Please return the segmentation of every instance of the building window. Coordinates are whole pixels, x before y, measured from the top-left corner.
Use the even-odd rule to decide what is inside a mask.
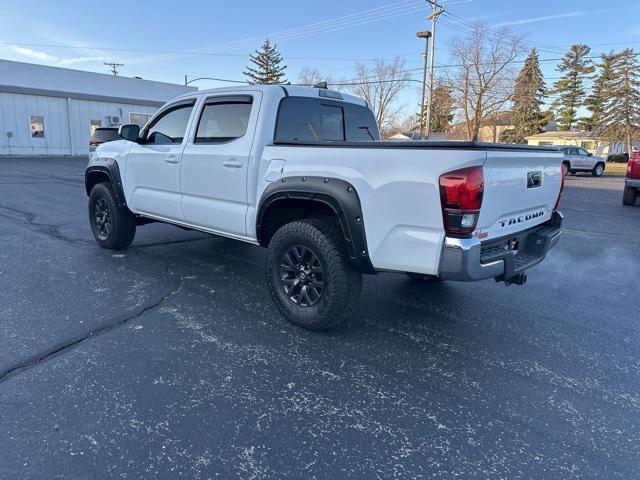
[[[131,112],[130,114],[129,112],[129,123],[138,125],[142,127],[148,122],[151,116],[150,114],[136,113]]]
[[[30,116],[30,129],[32,138],[44,138],[45,134],[44,117],[42,116]]]
[[[553,142],[551,141],[539,141],[538,145],[541,146],[553,146]]]
[[[93,136],[97,128],[99,128],[103,125],[102,124],[101,120],[90,120],[90,137]]]

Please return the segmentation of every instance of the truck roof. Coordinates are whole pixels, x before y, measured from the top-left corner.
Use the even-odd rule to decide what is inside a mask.
[[[175,98],[174,100],[197,97],[203,95],[230,92],[240,92],[244,91],[251,92],[260,91],[266,94],[283,94],[287,96],[317,97],[321,96],[320,91],[335,93],[341,96],[343,101],[369,107],[366,101],[358,97],[348,94],[329,89],[323,89],[298,85],[239,85],[235,86],[207,89],[183,95]],[[331,100],[336,98],[329,97]]]

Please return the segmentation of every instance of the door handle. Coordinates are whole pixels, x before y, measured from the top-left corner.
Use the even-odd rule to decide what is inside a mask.
[[[164,158],[164,161],[167,163],[174,164],[179,163],[179,161],[177,157],[173,155],[171,155],[169,156]]]
[[[226,167],[233,168],[240,168],[243,166],[243,162],[236,159],[231,159],[223,162],[222,165]]]

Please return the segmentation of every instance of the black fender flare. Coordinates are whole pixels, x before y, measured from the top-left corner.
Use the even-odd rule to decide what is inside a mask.
[[[266,212],[280,200],[302,200],[322,203],[330,208],[336,216],[343,233],[350,257],[355,261],[359,269],[364,273],[375,273],[375,269],[371,263],[367,246],[363,215],[359,196],[354,186],[345,180],[334,178],[306,176],[285,177],[268,185],[260,199],[256,223],[256,231],[258,240],[261,245],[266,246],[264,222]]]
[[[100,183],[96,179],[102,179],[106,176],[112,184],[118,206],[127,207],[125,196],[118,164],[114,159],[101,159],[90,162],[85,171],[85,186],[86,194],[90,196],[91,190],[96,183]]]

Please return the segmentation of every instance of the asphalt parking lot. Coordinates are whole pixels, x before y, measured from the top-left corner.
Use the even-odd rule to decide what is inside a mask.
[[[506,286],[490,281],[473,284],[413,284],[402,275],[388,274],[366,277],[356,319],[326,333],[311,333],[290,325],[276,315],[263,282],[264,251],[257,247],[157,224],[141,227],[132,248],[122,254],[102,250],[93,242],[87,221],[82,159],[4,158],[0,162],[0,479],[190,478],[295,479],[329,478],[628,479],[640,477],[640,303],[637,290],[640,267],[640,207],[621,206],[623,178],[568,177],[561,210],[565,213],[565,235],[546,261],[530,272],[526,287]]]

